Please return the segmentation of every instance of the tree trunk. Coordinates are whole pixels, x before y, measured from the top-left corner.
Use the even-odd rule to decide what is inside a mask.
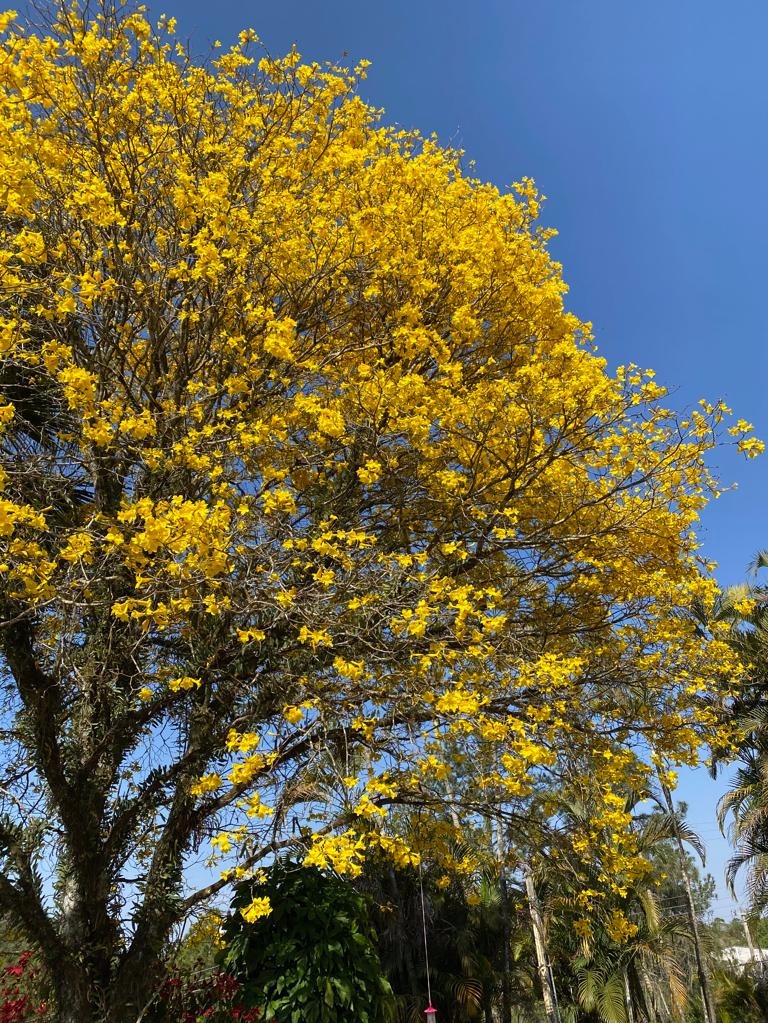
[[[99,1016],[104,1014],[94,1002],[92,991],[85,972],[72,967],[63,969],[59,975],[54,978],[54,990],[57,1009],[54,1018],[55,1023],[100,1023]]]
[[[561,1023],[556,993],[547,947],[546,936],[540,906],[533,879],[532,872],[528,864],[522,864],[534,938],[535,949],[547,1023]]]
[[[635,1016],[632,995],[630,987],[628,972],[625,970],[623,975],[625,1007],[627,1023],[635,1023]]]
[[[85,964],[77,962],[62,965],[54,979],[54,989],[56,1008],[54,1023],[145,1023],[149,1007],[158,988],[162,973],[160,961],[153,963],[146,962],[144,973],[131,972],[98,978],[90,977]]]
[[[756,952],[751,933],[746,916],[741,915],[741,921],[750,953],[750,957],[753,971],[755,971],[757,966],[757,959]]]
[[[162,942],[149,942],[142,948],[123,949],[114,922],[110,920],[106,902],[90,891],[91,898],[86,903],[72,878],[65,878],[60,903],[58,935],[60,943],[57,947],[41,946],[42,955],[52,986],[56,1011],[54,1017],[55,1023],[135,1023],[146,1020],[146,1011],[163,975]]]

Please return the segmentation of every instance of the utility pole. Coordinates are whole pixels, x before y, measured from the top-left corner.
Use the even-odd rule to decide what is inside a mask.
[[[561,1023],[554,980],[548,954],[546,935],[539,900],[536,891],[531,868],[526,862],[521,865],[525,880],[526,891],[532,924],[539,975],[541,982],[542,992],[547,1023]]]
[[[681,873],[685,890],[687,911],[694,947],[698,978],[700,984],[705,1023],[717,1023],[717,1018],[714,998],[711,988],[704,958],[689,873],[687,868],[686,853],[680,833],[678,820],[674,807],[670,790],[659,774],[659,780],[669,814],[673,822],[676,842],[678,850]]]

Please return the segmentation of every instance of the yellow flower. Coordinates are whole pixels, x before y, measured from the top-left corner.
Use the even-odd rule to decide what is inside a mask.
[[[616,942],[620,944],[624,944],[639,931],[638,925],[631,923],[621,911],[614,910],[610,918],[606,924],[606,931],[611,938]]]
[[[223,783],[219,773],[209,773],[198,779],[190,788],[191,795],[202,795],[216,790],[221,787]]]
[[[330,586],[335,581],[335,573],[332,569],[326,568],[320,568],[313,573],[313,578],[324,587]]]
[[[285,720],[294,725],[299,723],[303,720],[304,712],[300,707],[294,706],[285,706],[282,713]]]
[[[364,677],[365,669],[363,662],[359,661],[348,661],[341,657],[335,657],[333,665],[337,672],[342,676],[353,681],[358,681]]]
[[[253,754],[240,763],[234,764],[228,776],[229,780],[238,785],[243,785],[248,783],[267,767],[274,758],[274,754]]]
[[[272,911],[272,906],[268,897],[255,897],[248,905],[240,910],[242,917],[249,923],[254,924],[257,920],[269,915]]]
[[[94,538],[88,533],[81,532],[69,536],[66,545],[61,551],[59,555],[62,560],[73,562],[82,560],[90,564],[93,560],[93,556]]]
[[[343,416],[337,409],[326,408],[321,410],[318,419],[317,424],[320,432],[332,438],[340,438],[344,433],[346,428]]]
[[[382,467],[381,463],[373,459],[369,459],[356,472],[358,479],[364,484],[369,485],[376,482],[381,477]]]
[[[277,489],[269,491],[263,497],[262,502],[265,514],[269,515],[278,513],[285,514],[293,514],[298,510],[293,495],[285,488],[277,488]]]
[[[358,816],[370,819],[380,817],[384,817],[388,814],[386,808],[373,803],[369,797],[364,794],[361,798],[356,807],[354,812]]]
[[[201,679],[187,676],[173,679],[168,682],[168,688],[173,692],[177,692],[201,687]]]
[[[292,361],[294,357],[296,322],[287,317],[271,322],[268,326],[264,341],[264,350],[269,354],[283,361]]]
[[[232,836],[225,832],[211,838],[211,844],[220,854],[225,855],[232,849]]]
[[[309,645],[313,650],[319,647],[329,647],[333,645],[331,637],[327,630],[323,629],[312,630],[303,625],[299,631],[298,638],[299,642]]]
[[[314,836],[312,846],[304,859],[304,864],[308,866],[316,866],[320,868],[331,868],[339,874],[354,877],[360,876],[362,872],[362,860],[366,842],[352,831],[349,830],[339,835]]]
[[[573,927],[578,936],[587,939],[591,938],[593,933],[592,926],[589,920],[582,918],[573,922]]]
[[[237,630],[237,636],[240,642],[244,644],[252,641],[259,642],[265,640],[266,634],[262,629],[251,629],[243,630]]]
[[[227,735],[226,746],[229,751],[235,751],[243,753],[249,753],[259,745],[261,740],[258,734],[252,732],[244,733],[238,733],[235,729],[231,729]]]

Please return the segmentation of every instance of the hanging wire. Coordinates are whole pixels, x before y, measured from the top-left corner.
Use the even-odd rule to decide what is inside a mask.
[[[428,1002],[429,1006],[432,1006],[430,970],[427,931],[422,871],[422,864],[420,859],[419,864],[419,882],[422,922],[426,975],[427,984]]]

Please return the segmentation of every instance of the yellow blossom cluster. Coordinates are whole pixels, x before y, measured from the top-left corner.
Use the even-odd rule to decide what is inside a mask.
[[[306,863],[358,873],[369,833],[399,797],[443,799],[456,762],[466,765],[468,801],[514,801],[533,814],[536,783],[574,762],[589,763],[600,798],[600,827],[586,824],[575,842],[600,843],[605,887],[642,868],[617,791],[644,768],[636,762],[637,736],[671,768],[696,761],[702,743],[722,733],[711,678],[738,680],[741,667],[717,625],[706,638],[691,628],[684,611],[715,606],[717,588],[700,563],[696,524],[707,499],[720,491],[706,460],[731,411],[719,401],[676,414],[650,372],[629,364],[611,373],[593,346],[591,327],[566,309],[564,276],[546,247],[552,232],[538,225],[542,199],[529,177],[506,193],[463,172],[461,155],[415,133],[387,127],[355,93],[360,74],[286,58],[254,58],[250,32],[204,67],[196,65],[173,34],[173,18],[153,27],[142,10],[100,20],[76,3],[63,6],[48,35],[16,29],[11,14],[0,17],[0,379],[19,382],[0,404],[0,609],[21,649],[1,648],[3,671],[35,665],[46,700],[19,685],[19,706],[32,716],[56,695],[63,764],[94,764],[94,749],[119,760],[79,774],[69,787],[93,806],[165,827],[167,788],[140,783],[127,810],[120,789],[89,789],[122,776],[124,752],[143,742],[184,795],[202,796],[191,832],[236,812],[262,838],[274,805],[271,842],[279,844],[296,817],[335,822],[335,831],[313,841]],[[366,777],[360,763],[375,764],[378,777],[338,812],[318,779]],[[751,457],[763,447],[739,419],[729,441]],[[374,841],[405,863],[410,854],[382,836]],[[14,738],[23,745],[46,729],[25,726]],[[221,831],[219,852],[227,854],[238,831]],[[25,396],[37,395],[41,418],[31,417]]]
[[[244,919],[251,924],[271,913],[272,909],[271,903],[269,897],[255,897],[249,904],[241,909],[240,912]]]
[[[351,828],[341,833],[315,837],[309,850],[304,858],[304,865],[331,869],[342,876],[357,877],[362,873],[362,865],[366,842]]]

